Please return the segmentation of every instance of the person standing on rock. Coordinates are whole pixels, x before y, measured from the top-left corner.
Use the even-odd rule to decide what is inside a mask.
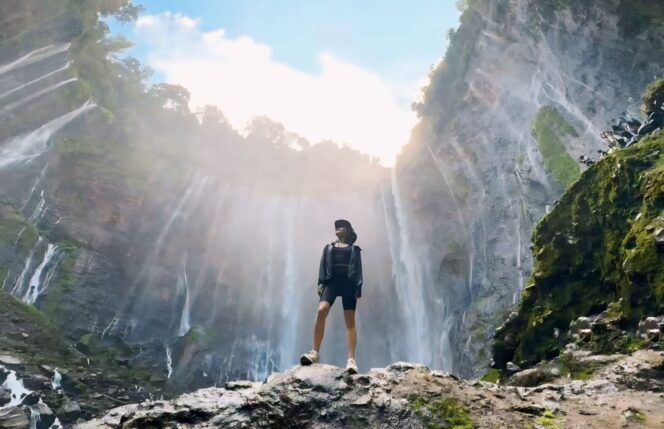
[[[341,296],[347,335],[348,357],[346,368],[352,374],[359,372],[355,359],[357,336],[355,321],[355,313],[357,300],[361,297],[363,279],[362,275],[361,248],[353,244],[358,238],[349,221],[340,218],[334,222],[336,230],[337,241],[325,245],[319,266],[318,294],[320,298],[314,328],[313,350],[302,355],[300,361],[302,365],[309,365],[320,362],[320,349],[324,334],[326,319],[337,296]]]

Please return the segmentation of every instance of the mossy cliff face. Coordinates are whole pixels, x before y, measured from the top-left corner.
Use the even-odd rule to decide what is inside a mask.
[[[531,283],[524,289],[518,312],[497,333],[494,346],[494,358],[497,366],[502,367],[510,360],[518,364],[532,364],[558,354],[570,322],[578,317],[598,313],[609,308],[610,317],[625,328],[635,327],[641,318],[664,313],[664,252],[656,246],[656,237],[664,227],[664,133],[660,132],[626,149],[615,152],[585,171],[579,180],[570,187],[554,208],[535,229],[533,240],[535,262]]]
[[[664,39],[660,0],[599,0],[591,2],[559,0],[466,0],[459,28],[448,33],[450,45],[444,59],[430,72],[430,84],[423,92],[422,102],[415,105],[420,121],[397,161],[397,177],[412,228],[411,234],[422,256],[422,278],[431,275],[431,302],[435,304],[433,333],[448,332],[453,372],[477,377],[489,362],[493,330],[515,306],[534,265],[529,248],[534,227],[544,216],[547,210],[578,177],[585,166],[575,161],[581,156],[596,157],[597,151],[606,148],[599,135],[627,108],[634,113],[639,112],[641,92],[654,77],[664,75],[664,62],[661,55]]]

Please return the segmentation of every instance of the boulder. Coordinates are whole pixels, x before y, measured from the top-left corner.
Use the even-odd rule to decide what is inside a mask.
[[[12,406],[6,408],[0,409],[0,428],[5,429],[30,429],[30,423],[28,417],[21,407]]]
[[[506,365],[506,369],[508,373],[515,373],[521,371],[522,369],[517,365],[512,362],[508,362]]]
[[[509,378],[508,384],[523,387],[532,387],[549,382],[555,379],[557,375],[560,375],[560,371],[555,371],[548,368],[541,368],[531,368],[518,372]]]
[[[11,402],[11,393],[10,391],[3,388],[0,388],[0,407],[1,407]]]
[[[54,422],[56,418],[55,414],[52,411],[46,404],[42,403],[38,403],[38,404],[30,406],[31,420],[34,420],[36,424],[34,429],[48,429]]]
[[[22,365],[22,361],[19,359],[15,357],[8,355],[0,355],[0,365],[3,365],[11,368],[14,367],[19,367]]]
[[[30,392],[30,393],[24,396],[21,401],[21,405],[34,405],[38,403],[40,399],[40,395],[36,392]]]
[[[10,372],[5,368],[4,367],[0,367],[0,385],[4,383],[6,379]]]
[[[50,378],[40,375],[31,375],[22,379],[23,385],[29,390],[45,390],[50,388]]]
[[[71,423],[76,421],[80,417],[81,413],[81,409],[80,405],[76,402],[72,400],[66,400],[64,404],[57,410],[57,414],[63,423]]]

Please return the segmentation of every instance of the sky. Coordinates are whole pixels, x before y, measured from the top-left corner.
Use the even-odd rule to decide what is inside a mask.
[[[446,32],[457,27],[459,16],[455,0],[361,0],[135,0],[147,10],[134,24],[111,24],[112,32],[128,37],[136,46],[128,52],[155,70],[154,80],[182,85],[190,91],[192,108],[207,104],[218,105],[234,127],[241,132],[254,116],[266,116],[313,142],[332,140],[380,158],[382,165],[391,166],[397,153],[408,140],[416,118],[410,107],[419,97],[421,87],[427,83],[427,74],[442,58],[447,47]]]

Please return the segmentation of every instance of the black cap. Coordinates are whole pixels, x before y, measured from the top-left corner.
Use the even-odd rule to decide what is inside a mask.
[[[339,219],[334,222],[335,228],[335,229],[338,228],[345,227],[351,230],[353,229],[349,221],[348,221],[344,219]]]

